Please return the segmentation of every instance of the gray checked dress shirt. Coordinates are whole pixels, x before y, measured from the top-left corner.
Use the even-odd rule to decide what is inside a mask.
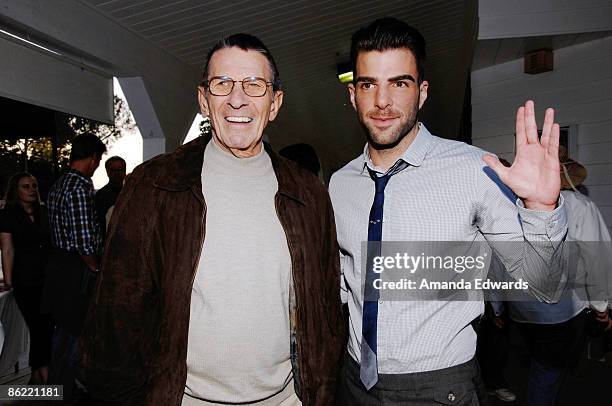
[[[544,268],[532,261],[549,259],[560,254],[553,242],[563,240],[567,230],[567,219],[562,197],[554,212],[539,212],[526,209],[488,175],[482,158],[484,151],[467,144],[434,136],[420,123],[419,133],[401,158],[409,164],[408,168],[393,176],[386,187],[383,220],[383,241],[470,241],[488,243],[513,277],[527,279],[535,295],[544,300],[551,299],[544,287],[548,277]],[[378,307],[378,372],[382,374],[399,374],[436,370],[467,362],[475,356],[476,335],[470,323],[484,311],[483,301],[458,301],[428,300],[424,301],[380,301]],[[330,194],[335,214],[342,266],[342,300],[348,303],[350,312],[348,352],[359,363],[363,299],[362,264],[362,243],[367,240],[369,212],[374,196],[374,184],[365,166],[381,173],[369,160],[367,144],[363,153],[333,175],[330,184]],[[527,240],[543,244],[518,244],[533,252],[503,250],[498,242],[520,242]]]

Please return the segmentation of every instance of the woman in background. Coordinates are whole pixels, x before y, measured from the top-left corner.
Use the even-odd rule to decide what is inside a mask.
[[[29,384],[44,384],[47,380],[53,330],[53,325],[50,316],[41,313],[41,298],[48,252],[50,245],[50,233],[46,208],[41,205],[36,178],[25,171],[12,176],[7,185],[5,208],[0,213],[0,239],[5,287],[12,288],[18,306],[30,331],[30,343],[29,362],[32,372]]]

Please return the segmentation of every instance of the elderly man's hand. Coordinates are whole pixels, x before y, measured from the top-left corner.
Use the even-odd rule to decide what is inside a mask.
[[[546,110],[544,124],[541,137],[539,140],[533,101],[528,101],[517,110],[516,125],[516,156],[512,166],[507,168],[494,155],[485,155],[483,159],[497,174],[502,181],[517,195],[523,200],[525,207],[532,210],[551,211],[555,209],[560,194],[560,166],[558,156],[560,127],[554,120],[554,110],[550,108]]]
[[[608,310],[606,309],[605,311],[601,312],[594,310],[595,311],[596,319],[597,321],[606,325],[605,330],[606,331],[610,330],[612,327],[612,320],[609,316]]]
[[[496,316],[493,318],[493,322],[496,328],[497,327],[499,329],[503,329],[505,324],[504,320],[501,316]]]

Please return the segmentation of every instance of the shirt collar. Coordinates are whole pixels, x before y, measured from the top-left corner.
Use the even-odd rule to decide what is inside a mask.
[[[79,178],[83,181],[89,184],[93,185],[92,179],[76,169],[70,168],[68,170],[68,173],[75,176]]]
[[[398,161],[402,160],[412,166],[420,167],[432,145],[433,137],[423,124],[419,122],[419,130],[415,138],[408,148],[404,152]],[[374,165],[370,158],[368,144],[366,144],[364,148],[362,156],[363,158],[363,162],[362,173],[368,174],[366,167],[377,172],[381,173],[380,168]],[[390,170],[398,163],[396,162],[391,168]]]

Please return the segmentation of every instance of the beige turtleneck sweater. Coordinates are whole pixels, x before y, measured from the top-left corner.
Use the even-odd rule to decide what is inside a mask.
[[[279,187],[268,155],[263,149],[258,155],[248,158],[237,158],[220,148],[212,140],[205,149],[202,173],[203,192],[206,203],[206,235],[192,291],[187,362],[188,373],[183,404],[201,402],[187,394],[209,401],[237,403],[257,401],[286,389],[269,401],[278,405],[289,396],[294,396],[290,362],[289,285],[291,274],[291,260],[284,231],[277,216],[274,197]]]

